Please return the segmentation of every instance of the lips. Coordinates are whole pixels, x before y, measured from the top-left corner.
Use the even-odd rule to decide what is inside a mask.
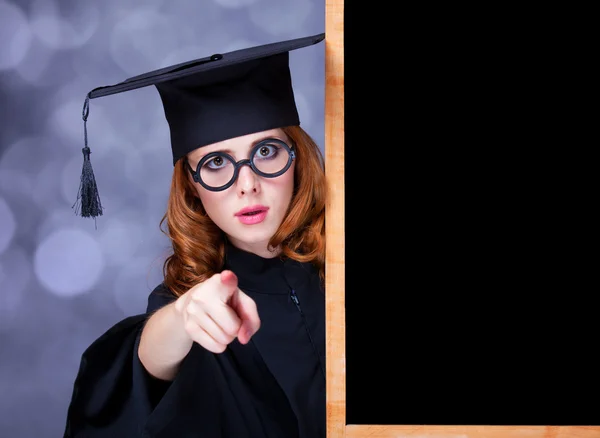
[[[268,207],[260,205],[253,206],[247,207],[237,212],[235,215],[240,223],[247,226],[251,226],[256,225],[262,223],[265,219],[267,215]]]
[[[256,206],[252,206],[246,207],[235,213],[235,216],[253,216],[262,213],[266,212],[269,208],[261,205],[254,205]]]

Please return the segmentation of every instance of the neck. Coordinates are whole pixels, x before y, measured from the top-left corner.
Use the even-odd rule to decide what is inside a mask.
[[[230,243],[241,250],[246,251],[267,259],[275,258],[281,254],[281,248],[280,246],[272,250],[269,249],[268,242],[245,242],[229,237]]]

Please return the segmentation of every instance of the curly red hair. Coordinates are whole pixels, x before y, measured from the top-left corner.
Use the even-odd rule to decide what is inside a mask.
[[[174,168],[167,210],[160,223],[161,229],[171,241],[173,253],[163,263],[164,283],[177,297],[181,295],[198,283],[204,281],[222,270],[224,261],[225,234],[207,215],[188,175],[186,162],[183,158],[177,162]],[[316,266],[323,282],[325,273],[325,217],[326,187],[323,155],[314,140],[298,125],[282,128],[295,146],[296,153],[295,170],[295,190],[287,214],[280,226],[269,242],[271,247],[282,246],[282,255],[300,262],[311,262]]]

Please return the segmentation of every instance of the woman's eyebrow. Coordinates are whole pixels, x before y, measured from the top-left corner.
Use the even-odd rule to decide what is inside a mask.
[[[251,143],[252,144],[248,147],[250,148],[254,147],[257,144],[265,140],[272,139],[278,140],[283,142],[287,144],[287,141],[282,138],[278,135],[270,135],[258,139]]]
[[[203,154],[199,156],[198,160],[200,160],[205,156],[211,153],[219,152],[223,152],[231,155],[234,152],[230,149],[218,149],[209,152],[203,153]]]
[[[198,162],[202,160],[205,156],[211,153],[218,152],[223,152],[228,154],[232,156],[233,152],[231,149],[218,149],[212,151],[203,153],[197,157],[195,157],[195,160]]]

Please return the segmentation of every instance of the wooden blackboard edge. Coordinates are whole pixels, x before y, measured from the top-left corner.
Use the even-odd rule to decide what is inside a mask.
[[[326,358],[327,396],[327,438],[344,438],[346,425],[345,336],[345,263],[344,168],[344,0],[326,0],[325,47],[325,143],[324,147],[325,169],[329,184],[328,201],[326,207]]]
[[[600,437],[600,426],[479,426],[441,426],[425,425],[421,426],[409,425],[404,426],[398,425],[346,425],[344,438],[361,438],[365,437],[374,438],[494,438],[512,437],[517,438],[596,438]]]

